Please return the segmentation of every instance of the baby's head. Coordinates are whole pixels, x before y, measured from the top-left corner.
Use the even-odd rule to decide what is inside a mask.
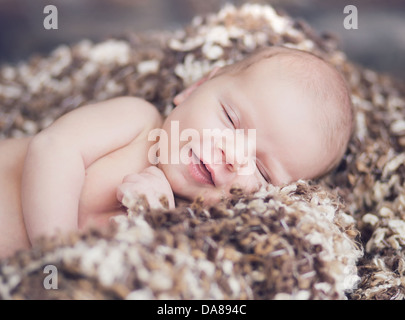
[[[236,63],[225,67],[213,70],[211,74],[183,92],[174,99],[177,106],[164,122],[163,128],[168,135],[170,143],[166,146],[160,145],[160,151],[168,154],[170,159],[174,149],[181,150],[191,158],[193,163],[159,163],[160,168],[165,172],[174,192],[189,199],[202,194],[207,199],[216,200],[227,193],[233,185],[238,185],[251,192],[267,182],[278,185],[302,179],[311,179],[319,177],[333,169],[340,161],[346,149],[352,131],[353,121],[352,107],[349,92],[344,80],[335,68],[316,56],[306,52],[280,47],[271,47],[263,49]],[[206,134],[207,130],[220,135],[224,132],[242,132],[243,139],[238,141],[231,147],[214,139],[207,143]],[[191,129],[195,133],[173,138],[173,122],[181,133]],[[241,174],[241,169],[254,163],[255,168],[248,174]],[[229,162],[228,159],[239,159],[250,160]],[[249,129],[253,129],[255,134],[249,135]]]

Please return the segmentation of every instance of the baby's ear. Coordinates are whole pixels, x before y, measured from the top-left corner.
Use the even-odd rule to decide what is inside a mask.
[[[208,80],[212,79],[217,72],[222,68],[216,66],[213,70],[190,86],[182,91],[174,97],[173,101],[176,106],[180,104],[187,99],[190,94],[202,84]]]

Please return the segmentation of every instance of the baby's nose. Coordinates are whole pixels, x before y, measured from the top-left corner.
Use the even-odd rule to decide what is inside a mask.
[[[240,173],[242,169],[246,171],[245,169],[251,165],[252,161],[254,161],[254,155],[248,150],[246,150],[244,146],[235,144],[232,146],[224,144],[219,141],[216,145],[217,152],[215,152],[216,156],[216,161],[221,161],[216,164],[222,163],[230,172]]]

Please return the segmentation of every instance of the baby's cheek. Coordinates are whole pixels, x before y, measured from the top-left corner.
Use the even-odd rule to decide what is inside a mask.
[[[256,191],[263,185],[259,178],[257,178],[255,174],[250,174],[252,175],[240,175],[238,181],[236,181],[233,185],[233,186],[241,188],[244,192],[248,193]]]

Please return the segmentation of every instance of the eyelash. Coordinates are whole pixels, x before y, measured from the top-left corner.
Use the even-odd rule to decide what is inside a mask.
[[[257,165],[257,168],[260,174],[267,183],[271,183],[270,179],[265,177],[267,176],[261,171],[263,170],[261,170],[259,165]]]
[[[224,112],[229,121],[232,125],[235,129],[236,127],[236,125],[234,121],[231,117],[223,105],[222,107]]]
[[[223,105],[221,105],[223,109],[223,111],[228,119],[228,120],[232,125],[235,129],[236,127],[236,126],[235,122],[234,122],[229,114]],[[257,164],[257,168],[260,174],[267,183],[271,183],[269,178],[266,178],[266,176],[267,175],[263,174],[262,169],[261,171],[259,167]]]
[[[224,110],[225,113],[228,119],[232,125],[234,128],[235,126],[235,125],[232,119],[226,111]]]

